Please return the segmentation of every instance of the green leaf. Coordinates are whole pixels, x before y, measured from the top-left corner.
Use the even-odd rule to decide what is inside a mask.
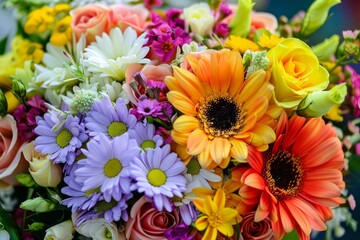
[[[294,230],[290,233],[286,234],[284,238],[281,240],[299,240],[298,234],[297,234],[296,230]]]
[[[6,48],[8,37],[5,38],[1,40],[0,41],[0,55],[4,54],[6,50]]]
[[[8,232],[10,236],[10,240],[20,240],[20,230],[18,226],[14,220],[9,213],[4,210],[0,204],[0,222],[4,227],[4,229]]]

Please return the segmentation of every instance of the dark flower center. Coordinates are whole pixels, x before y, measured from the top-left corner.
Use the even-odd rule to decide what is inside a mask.
[[[200,105],[199,110],[199,117],[203,125],[205,132],[215,137],[228,137],[236,134],[242,129],[245,118],[246,112],[234,99],[227,97],[210,97],[209,99],[205,99]]]
[[[273,195],[278,199],[288,199],[293,197],[297,195],[301,188],[303,182],[304,172],[301,164],[301,160],[290,153],[285,151],[272,154],[270,158],[266,159],[262,174],[265,179],[268,186]]]

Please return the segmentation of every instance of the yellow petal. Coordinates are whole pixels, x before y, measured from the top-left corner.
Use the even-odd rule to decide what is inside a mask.
[[[196,115],[195,105],[194,104],[189,97],[182,93],[183,92],[175,91],[171,91],[167,93],[167,98],[172,105],[177,109],[183,113],[187,115],[191,115],[192,116]]]
[[[231,157],[232,157],[239,161],[243,161],[247,158],[248,154],[248,150],[247,145],[244,141],[235,139],[231,139],[230,142],[232,146],[230,152]]]
[[[234,230],[232,225],[227,223],[225,223],[221,224],[221,225],[217,227],[217,230],[223,234],[228,237],[230,237],[234,235]]]
[[[213,227],[211,227],[209,226],[206,230],[204,236],[203,234],[202,240],[216,240],[217,236],[217,229]]]
[[[207,216],[203,216],[199,218],[198,218],[195,223],[196,228],[200,231],[201,231],[205,230],[208,226],[208,221]]]
[[[231,145],[229,141],[227,139],[215,137],[210,143],[210,154],[213,160],[218,164],[220,164],[222,160],[228,156],[230,151]]]
[[[214,202],[218,208],[222,209],[225,205],[226,200],[226,196],[224,190],[222,190],[221,188],[217,190],[216,193],[214,197]]]
[[[190,133],[181,133],[174,130],[172,130],[171,133],[172,138],[175,142],[179,144],[179,145],[186,146]]]
[[[199,128],[199,122],[195,117],[184,115],[182,115],[176,119],[173,125],[174,130],[178,131],[179,132],[184,132],[189,133],[198,128]]]

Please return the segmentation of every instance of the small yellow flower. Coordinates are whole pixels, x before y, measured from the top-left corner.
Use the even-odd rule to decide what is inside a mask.
[[[225,207],[226,199],[225,193],[222,189],[218,189],[213,199],[209,195],[203,200],[195,199],[194,203],[196,207],[203,215],[196,220],[195,225],[198,230],[201,231],[205,230],[205,234],[203,235],[202,239],[211,240],[215,240],[219,232],[228,237],[233,236],[234,230],[232,225],[236,224],[236,217],[239,213],[235,210],[230,208]]]
[[[24,27],[25,32],[28,34],[38,33],[42,33],[46,31],[55,21],[54,16],[53,18],[54,13],[53,9],[49,7],[45,6],[43,7],[35,10],[30,13]]]
[[[40,63],[42,59],[44,52],[42,49],[42,45],[38,43],[34,42],[30,42],[30,41],[19,36],[17,36],[14,40],[12,46],[12,48],[16,58],[23,64],[26,60],[32,60],[36,63]]]
[[[230,179],[217,189],[222,189],[222,190],[225,194],[226,198],[226,202],[225,206],[227,207],[234,208],[240,203],[241,199],[239,195],[237,193],[240,187],[240,182],[234,181]],[[202,198],[206,198],[206,196],[214,197],[215,193],[216,195],[217,190],[213,190],[205,188],[194,188],[193,191],[195,195]]]
[[[71,16],[67,16],[65,17],[56,23],[55,29],[53,31],[49,42],[57,46],[62,46],[64,45],[71,40],[72,34],[71,22],[72,20]]]
[[[54,15],[57,15],[61,13],[67,13],[71,10],[71,6],[70,5],[65,3],[63,3],[55,5],[54,10],[53,8],[54,12]]]
[[[279,42],[283,40],[283,38],[281,38],[277,35],[275,34],[271,34],[270,36],[264,33],[265,34],[262,34],[260,38],[258,43],[261,47],[270,49],[277,45]]]
[[[231,35],[228,40],[225,41],[225,47],[231,49],[239,51],[242,54],[244,54],[246,50],[250,50],[254,52],[254,51],[258,51],[260,50],[258,45],[252,41],[248,39],[237,36],[235,36]]]
[[[342,122],[343,121],[343,117],[341,116],[343,113],[343,112],[340,108],[341,104],[335,104],[337,105],[333,105],[332,107],[329,111],[324,117],[327,119],[338,122]]]
[[[18,106],[20,103],[18,99],[13,93],[14,92],[8,91],[5,93],[5,97],[7,101],[8,109],[7,107],[7,112],[10,113],[14,111]]]
[[[22,63],[21,65],[16,57],[15,57],[13,52],[10,52],[0,56],[0,88],[6,89],[7,90],[11,89],[11,83],[10,76],[14,74],[16,69],[17,68],[22,66]]]

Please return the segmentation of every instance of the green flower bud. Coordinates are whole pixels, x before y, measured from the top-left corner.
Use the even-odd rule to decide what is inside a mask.
[[[308,36],[314,32],[324,24],[328,17],[328,13],[331,7],[332,7],[342,2],[339,0],[315,0],[311,5],[307,11],[300,31],[301,36],[305,37]]]
[[[299,105],[297,111],[296,111],[298,115],[306,117],[320,117],[326,114],[330,110],[332,106],[336,104],[340,104],[344,101],[347,91],[346,83],[342,83],[333,87],[333,88],[327,91],[318,91],[308,94],[306,98],[302,100]]]
[[[313,51],[320,61],[324,61],[328,60],[330,56],[334,55],[336,51],[339,44],[339,41],[340,37],[336,34],[331,37],[327,39],[313,47],[312,48]]]
[[[8,103],[7,105],[7,100],[6,100],[4,92],[3,93],[2,89],[0,89],[0,116],[5,116],[7,113]]]
[[[30,174],[23,173],[21,174],[15,176],[17,177],[15,177],[18,182],[23,185],[27,187],[32,188],[38,186],[36,182],[34,180]]]
[[[37,198],[29,199],[21,203],[20,208],[31,211],[36,212],[45,212],[52,211],[56,206],[56,204],[50,202],[40,197],[35,197]]]
[[[44,223],[40,222],[33,222],[33,223],[28,225],[29,230],[32,231],[39,231],[44,229],[45,225]]]
[[[252,0],[238,0],[238,6],[235,14],[234,17],[230,23],[229,26],[231,29],[231,35],[239,36],[241,37],[245,37],[249,34],[251,25],[251,21],[250,14],[255,3],[252,2]]]
[[[12,81],[12,89],[16,96],[17,95],[20,99],[24,99],[26,96],[26,89],[24,85],[20,80],[16,79],[13,78]]]

